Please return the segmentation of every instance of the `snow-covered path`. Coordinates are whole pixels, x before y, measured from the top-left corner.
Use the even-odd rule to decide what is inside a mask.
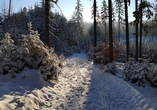
[[[4,75],[0,77],[0,110],[31,110],[157,110],[157,94],[153,97],[152,95],[148,96],[147,92],[141,92],[141,90],[150,91],[146,88],[142,88],[138,90],[123,80],[109,73],[106,73],[99,69],[93,62],[88,60],[84,54],[75,54],[68,58],[67,58],[64,64],[63,73],[59,79],[58,83],[54,85],[45,83],[41,78],[39,74],[37,74],[38,70],[32,70],[23,72],[16,78],[7,80]],[[154,89],[149,88],[151,92]],[[25,80],[22,76],[26,76]]]
[[[66,90],[66,94],[64,93],[65,100],[63,102],[59,101],[58,101],[55,109],[70,110],[79,110],[77,109],[84,110],[150,110],[157,109],[157,100],[150,99],[139,92],[123,80],[116,77],[116,76],[112,75],[109,73],[105,73],[102,71],[95,65],[90,61],[86,59],[85,55],[80,56],[79,54],[75,54],[75,55],[67,59],[65,63],[64,74],[63,73],[64,78],[61,77],[62,81],[58,83],[65,83],[64,87],[68,87],[67,88],[57,92],[59,96],[63,94],[63,90]]]
[[[69,93],[65,95],[66,97],[66,106],[63,107],[63,106],[58,109],[76,110],[80,109],[87,110],[150,110],[157,109],[157,100],[152,100],[145,96],[141,93],[135,89],[122,79],[120,79],[113,75],[109,73],[105,73],[102,71],[95,65],[91,62],[86,59],[85,56],[79,57],[81,56],[76,54],[70,58],[67,59],[64,70],[65,71],[64,76],[70,80],[66,81],[69,82],[70,89]],[[70,74],[65,72],[69,72],[71,69]]]

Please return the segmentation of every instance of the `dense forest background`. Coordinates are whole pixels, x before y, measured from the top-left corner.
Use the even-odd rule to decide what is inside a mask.
[[[134,21],[126,23],[126,18],[125,13],[126,15],[125,1],[121,0],[112,0],[110,7],[107,1],[103,0],[101,6],[97,6],[95,0],[93,2],[93,6],[91,6],[91,18],[95,18],[96,22],[84,22],[82,12],[83,14],[83,4],[81,4],[81,0],[76,0],[76,6],[73,14],[69,20],[66,19],[64,15],[61,11],[58,12],[52,11],[55,4],[57,4],[57,1],[49,0],[47,1],[50,2],[50,8],[49,16],[50,24],[49,22],[50,32],[50,46],[54,48],[56,53],[59,54],[69,55],[74,52],[88,51],[90,46],[94,44],[95,39],[97,43],[102,42],[111,42],[115,43],[116,41],[126,43],[128,42],[123,40],[127,40],[126,34],[126,30],[130,30],[129,31],[130,40],[140,37],[142,34],[142,38],[151,37],[152,41],[157,34],[156,29],[157,22],[156,21],[156,5],[152,4],[145,0],[137,1],[137,9],[133,12],[135,19]],[[0,25],[0,39],[2,40],[6,32],[10,33],[12,39],[17,43],[22,34],[26,34],[29,33],[27,25],[28,21],[32,23],[32,29],[37,30],[40,35],[40,39],[46,44],[45,14],[45,1],[43,0],[39,3],[35,3],[33,7],[26,8],[26,7],[21,8],[17,13],[12,12],[11,1],[9,3],[9,10],[5,6],[1,6]],[[110,17],[109,9],[111,9],[112,23],[112,29],[110,27]],[[110,40],[111,34],[109,30],[112,30],[112,34],[113,39]],[[136,51],[131,50],[130,54],[134,54]],[[127,8],[131,2],[127,1]],[[141,8],[143,11],[141,16],[140,11]],[[142,21],[142,28],[140,22],[140,21]],[[136,28],[139,28],[138,33]],[[126,29],[126,25],[129,27]],[[61,9],[63,7],[58,7]],[[143,33],[140,35],[141,31]],[[142,31],[139,30],[142,29]],[[95,37],[93,37],[96,36],[96,40]]]

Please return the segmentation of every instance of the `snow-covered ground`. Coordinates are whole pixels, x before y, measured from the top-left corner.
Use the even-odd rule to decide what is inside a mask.
[[[109,73],[106,73],[99,69],[97,65],[93,64],[93,62],[88,60],[85,54],[75,54],[70,57],[64,62],[63,73],[59,78],[59,82],[55,84],[48,82],[43,81],[40,74],[39,75],[39,70],[26,70],[21,73],[15,78],[10,78],[7,76],[0,75],[0,110],[157,110],[157,88],[153,88],[147,85],[143,88],[144,87],[139,87],[135,84],[132,84],[123,80],[123,79],[117,77]]]

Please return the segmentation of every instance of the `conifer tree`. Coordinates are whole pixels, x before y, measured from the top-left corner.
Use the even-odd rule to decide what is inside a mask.
[[[78,43],[75,43],[75,46],[79,46],[78,47],[83,49],[86,44],[85,40],[86,38],[85,39],[84,29],[83,14],[83,5],[81,4],[81,0],[77,0],[75,9],[71,19],[70,20],[70,24],[72,27],[73,28],[72,31],[73,34],[77,34],[74,36],[73,35],[73,39],[77,39],[77,42],[76,40],[74,41]]]
[[[77,0],[77,4],[76,2],[77,5],[76,5],[74,13],[72,17],[72,21],[74,22],[77,28],[80,32],[81,36],[83,35],[83,13],[82,15],[83,11],[83,5],[81,4],[81,0]]]
[[[107,20],[109,16],[108,13],[108,8],[107,4],[105,0],[103,0],[101,8],[101,14],[100,12],[101,16],[101,20],[104,26],[105,30],[105,41],[106,43],[107,30]]]
[[[123,22],[124,18],[123,19],[124,13],[124,7],[123,0],[115,0],[116,6],[116,11],[118,14],[118,37],[120,42],[120,34],[121,32],[120,33],[121,29],[121,22]]]

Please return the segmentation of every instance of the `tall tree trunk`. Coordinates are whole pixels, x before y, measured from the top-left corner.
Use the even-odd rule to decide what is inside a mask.
[[[49,29],[50,29],[49,25],[49,21],[50,13],[49,15],[50,9],[50,0],[45,0],[45,29],[46,43],[49,48],[50,48],[50,34]]]
[[[120,7],[119,7],[118,20],[118,37],[119,39],[118,39],[120,43],[120,33],[121,33],[120,30],[121,32],[120,25]],[[120,4],[120,3],[119,2],[119,4]]]
[[[135,19],[136,26],[135,24],[136,30],[136,51],[135,60],[138,61],[138,20],[139,22],[137,15],[136,17],[136,21]],[[135,5],[136,11],[138,11],[138,0],[136,0],[136,4]]]
[[[152,28],[151,37],[152,37],[152,42],[153,42],[154,30],[154,28],[153,28]],[[152,26],[153,27],[153,18],[152,19]]]
[[[107,23],[105,19],[105,25],[104,23],[105,29],[105,47],[107,43],[107,37],[106,39],[107,35]]]
[[[143,0],[141,0],[141,4],[140,13],[140,57],[142,57],[142,27],[143,29],[142,22],[143,15],[142,10],[142,4]]]
[[[113,37],[112,33],[113,35],[112,28],[112,1],[110,0],[108,0],[109,12],[109,43],[110,57],[110,62],[114,61],[113,60]]]
[[[8,13],[8,17],[10,20],[11,10],[11,0],[9,2],[9,8]]]
[[[129,59],[129,31],[128,18],[128,9],[127,0],[124,0],[125,4],[124,2],[125,8],[125,16],[126,30],[126,50],[127,58],[127,62]]]
[[[94,0],[94,47],[96,47],[97,43],[96,45],[97,41],[97,39],[96,30],[97,32],[96,28],[97,24],[96,23],[96,0]]]

